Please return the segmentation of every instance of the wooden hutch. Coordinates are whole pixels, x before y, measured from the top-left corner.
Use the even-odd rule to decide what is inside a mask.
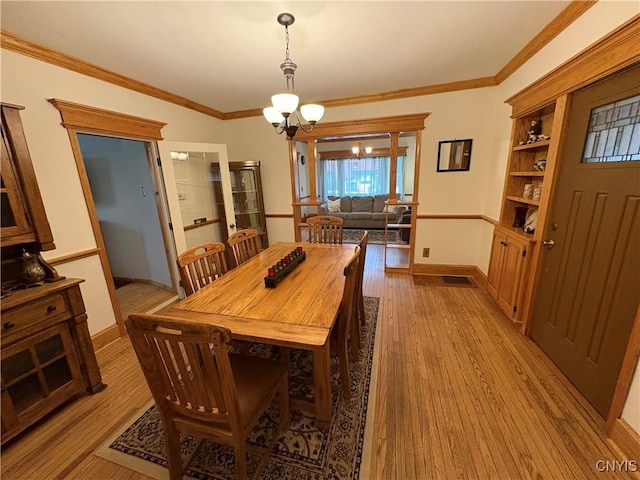
[[[1,440],[3,444],[63,403],[84,391],[95,393],[104,388],[87,326],[87,317],[79,285],[84,280],[63,278],[41,258],[40,252],[54,249],[55,245],[37,183],[20,117],[22,107],[1,103],[2,124],[1,217],[0,244],[2,256],[1,351]],[[27,287],[23,273],[23,255],[30,256],[44,271],[44,280]]]

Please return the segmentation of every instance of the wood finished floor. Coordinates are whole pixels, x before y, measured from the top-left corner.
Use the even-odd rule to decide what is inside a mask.
[[[381,297],[377,340],[380,344],[380,361],[375,404],[371,472],[360,477],[380,480],[443,479],[617,479],[640,478],[627,473],[598,473],[596,461],[623,459],[603,433],[602,422],[595,421],[571,394],[554,368],[534,343],[519,334],[480,288],[417,285],[409,275],[382,273],[383,251],[379,245],[369,245],[364,294]],[[80,397],[4,448],[1,458],[1,479],[142,479],[146,477],[96,457],[91,453],[151,399],[128,339],[123,338],[99,351],[97,355],[107,389],[99,394]]]

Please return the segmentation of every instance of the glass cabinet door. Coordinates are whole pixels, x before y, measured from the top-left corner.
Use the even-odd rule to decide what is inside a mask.
[[[0,192],[1,198],[1,230],[3,238],[16,235],[22,235],[30,233],[31,231],[23,201],[13,165],[3,131],[2,133],[1,158]]]
[[[236,224],[238,230],[249,228],[257,230],[259,234],[259,242],[262,249],[268,246],[266,231],[266,225],[260,179],[259,162],[230,162],[231,185]]]

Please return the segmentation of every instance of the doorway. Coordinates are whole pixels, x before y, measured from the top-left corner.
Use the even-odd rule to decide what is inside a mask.
[[[94,204],[100,231],[102,235],[119,306],[124,319],[129,313],[147,311],[176,298],[176,284],[169,262],[172,244],[167,242],[161,223],[158,199],[159,193],[152,173],[151,144],[143,141],[79,133],[77,137]]]
[[[531,329],[531,336],[602,416],[607,417],[640,300],[640,257],[637,250],[640,240],[640,89],[637,82],[640,67],[636,67],[577,92],[572,97],[565,140],[562,148],[560,170],[548,221],[544,234],[546,250],[543,254],[539,291]]]

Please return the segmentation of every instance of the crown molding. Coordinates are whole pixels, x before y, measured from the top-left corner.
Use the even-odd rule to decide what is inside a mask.
[[[598,0],[573,0],[567,7],[544,28],[495,75],[496,84],[500,84],[544,47],[589,9],[596,4]]]
[[[160,89],[92,64],[50,48],[36,43],[4,30],[0,30],[0,47],[48,63],[82,74],[165,101],[223,120],[223,113],[210,107],[197,103],[186,98]]]

